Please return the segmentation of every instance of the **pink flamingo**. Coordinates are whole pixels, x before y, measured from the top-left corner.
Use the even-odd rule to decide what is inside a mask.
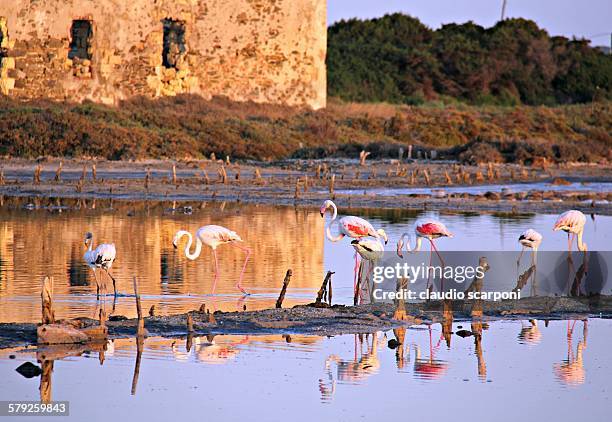
[[[568,251],[571,252],[571,248],[574,238],[577,238],[577,249],[584,252],[587,250],[587,245],[582,240],[583,233],[586,222],[586,217],[582,212],[575,210],[570,210],[561,214],[558,218],[553,228],[553,231],[557,231],[561,230],[566,232],[568,236]]]
[[[367,220],[354,216],[346,216],[337,220],[337,207],[334,202],[330,200],[326,200],[320,208],[321,217],[323,218],[328,209],[332,208],[332,218],[328,223],[326,229],[326,237],[332,242],[338,242],[346,236],[350,237],[354,239],[359,239],[370,236],[379,239],[383,239],[386,245],[388,241],[388,237],[383,229],[376,230]],[[356,251],[354,255],[355,260],[354,273],[354,294],[357,284],[357,276],[359,264],[358,255]],[[339,228],[339,233],[334,237],[331,232],[331,227],[334,222],[338,222]]]
[[[403,233],[397,244],[397,253],[400,258],[403,258],[402,251],[405,244],[407,252],[412,253],[420,251],[422,243],[422,239],[427,239],[430,243],[430,261],[429,265],[431,268],[432,261],[432,257],[434,250],[437,255],[443,267],[445,266],[443,259],[435,245],[434,240],[441,237],[447,237],[452,238],[453,234],[449,231],[443,223],[434,219],[426,219],[420,220],[415,224],[416,245],[414,249],[411,248],[409,240],[404,243],[404,238],[411,235],[408,233]],[[443,290],[443,281],[442,279],[441,290]],[[429,277],[427,289],[429,290]]]
[[[208,225],[200,228],[196,233],[196,244],[194,254],[190,253],[193,238],[190,232],[184,230],[180,230],[175,234],[173,242],[174,247],[178,249],[178,243],[181,237],[188,236],[188,242],[184,250],[186,257],[191,260],[195,260],[200,255],[203,244],[211,248],[213,252],[215,267],[215,275],[212,294],[214,294],[219,274],[219,269],[216,248],[220,245],[229,244],[246,252],[246,256],[239,279],[235,287],[245,294],[249,294],[246,290],[242,288],[241,284],[248,260],[251,253],[251,249],[236,242],[243,242],[240,236],[235,232],[224,227],[216,225]]]
[[[541,243],[543,238],[541,234],[536,231],[532,229],[528,229],[522,233],[519,237],[518,242],[522,245],[522,249],[517,262],[518,267],[526,247],[532,249],[532,265],[535,265],[537,257],[536,257],[538,249]]]

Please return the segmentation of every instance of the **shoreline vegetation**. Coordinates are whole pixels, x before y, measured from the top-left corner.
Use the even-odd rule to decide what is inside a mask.
[[[315,111],[278,105],[232,102],[223,98],[207,100],[191,94],[155,100],[135,98],[113,107],[89,102],[79,104],[36,100],[22,102],[0,97],[0,156],[36,159],[44,157],[89,158],[113,160],[174,159],[202,159],[211,157],[270,162],[291,158],[356,158],[362,150],[369,152],[371,159],[407,157],[410,149],[413,158],[428,157],[444,160],[455,160],[462,164],[497,163],[537,164],[546,161],[550,163],[578,162],[587,163],[604,163],[612,160],[612,102],[606,101],[584,104],[553,106],[474,106],[461,103],[447,104],[432,102],[417,106],[376,103],[346,103],[331,97],[327,108]]]

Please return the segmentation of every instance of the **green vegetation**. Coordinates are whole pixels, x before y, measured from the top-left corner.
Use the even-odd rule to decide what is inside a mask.
[[[612,57],[588,45],[587,41],[550,36],[532,21],[521,19],[506,19],[487,29],[473,23],[447,24],[434,32],[415,18],[401,14],[391,14],[378,19],[339,21],[328,29],[328,94],[347,101],[420,104],[427,100],[460,101],[473,104],[514,105],[520,104],[541,105],[581,103],[612,98]]]
[[[398,148],[411,144],[418,148],[437,148],[444,157],[458,157],[466,161],[519,161],[529,163],[537,156],[543,156],[555,161],[576,161],[589,162],[612,159],[612,102],[552,107],[519,106],[515,107],[452,105],[429,104],[417,107],[404,105],[343,103],[333,100],[326,109],[315,111],[275,105],[233,102],[219,98],[209,101],[197,96],[183,96],[155,100],[135,99],[114,107],[90,103],[75,104],[40,101],[24,103],[0,97],[0,155],[35,158],[43,156],[96,157],[111,159],[174,158],[206,158],[213,152],[219,157],[229,156],[240,159],[274,160],[290,157],[357,156],[361,148],[371,150],[373,157],[384,156],[397,157]]]

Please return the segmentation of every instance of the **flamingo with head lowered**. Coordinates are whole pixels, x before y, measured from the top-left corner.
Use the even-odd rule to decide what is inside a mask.
[[[542,235],[536,231],[532,229],[528,229],[519,236],[518,241],[522,246],[521,252],[517,261],[517,268],[520,264],[521,259],[526,248],[532,249],[532,265],[535,265],[537,257],[536,257],[538,249],[543,239]]]
[[[381,241],[375,238],[362,238],[360,239],[355,239],[351,241],[351,245],[355,249],[356,253],[360,255],[362,259],[368,262],[369,266],[364,280],[367,284],[367,289],[371,294],[369,280],[374,270],[374,268],[377,262],[383,255],[384,251],[384,247]],[[356,291],[355,301],[361,297],[361,294],[357,295]],[[356,285],[356,290],[360,290]]]
[[[114,295],[117,296],[116,281],[109,271],[116,257],[116,249],[114,243],[111,244],[103,243],[93,249],[93,235],[91,232],[87,232],[85,236],[84,242],[86,250],[83,258],[89,267],[93,272],[96,283],[97,293],[97,298],[99,299],[101,285],[96,271],[97,267],[103,269],[111,279],[113,283]],[[106,293],[105,283],[103,283],[105,295]]]
[[[443,223],[434,219],[424,219],[416,222],[415,227],[416,243],[414,248],[411,248],[409,238],[407,242],[403,242],[406,237],[410,237],[410,233],[403,233],[397,244],[397,253],[400,258],[403,258],[402,251],[405,245],[407,251],[410,253],[418,252],[421,248],[423,239],[427,239],[430,243],[430,254],[429,265],[431,268],[432,261],[432,257],[434,250],[437,255],[443,267],[445,266],[443,259],[435,245],[434,240],[443,237],[453,238],[453,234],[449,231]],[[427,289],[429,290],[429,278]],[[443,283],[440,289],[443,290]]]
[[[196,244],[194,253],[189,253],[193,242],[192,234],[182,229],[175,234],[173,242],[174,247],[178,249],[178,242],[184,236],[188,236],[188,241],[184,249],[185,255],[189,260],[194,260],[200,255],[203,244],[211,248],[213,253],[215,268],[215,274],[212,292],[214,294],[219,274],[219,269],[216,251],[217,247],[224,244],[228,244],[233,246],[246,252],[246,256],[239,279],[235,287],[245,294],[249,294],[241,285],[245,269],[251,253],[251,249],[240,245],[243,241],[241,237],[235,232],[222,226],[214,225],[208,225],[200,228],[196,233],[195,240]]]
[[[384,240],[385,244],[388,242],[388,237],[383,229],[376,230],[369,222],[362,218],[354,216],[347,216],[337,219],[338,212],[335,203],[330,200],[326,200],[320,208],[321,217],[323,217],[328,210],[332,209],[332,217],[326,227],[326,237],[332,242],[338,242],[346,236],[356,239],[361,239],[367,237],[371,237]],[[356,289],[358,268],[359,264],[357,251],[354,256],[355,260],[354,273],[354,290]],[[338,224],[338,234],[334,237],[331,232],[331,227],[336,221]]]
[[[584,229],[586,222],[586,217],[582,212],[575,210],[570,210],[561,214],[558,218],[553,228],[553,231],[557,231],[561,230],[566,232],[568,237],[568,251],[571,252],[573,240],[575,237],[577,240],[577,246],[579,251],[585,252],[587,249],[587,245],[582,240]]]

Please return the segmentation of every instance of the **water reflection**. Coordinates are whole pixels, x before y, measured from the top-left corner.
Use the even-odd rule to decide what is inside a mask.
[[[181,227],[193,231],[207,223],[222,224],[239,231],[247,242],[256,246],[252,259],[245,272],[245,286],[254,293],[245,303],[250,310],[272,307],[287,269],[291,268],[294,274],[285,304],[289,306],[306,301],[319,286],[323,269],[323,222],[319,215],[304,210],[289,208],[209,205],[203,209],[195,209],[192,215],[163,213],[167,204],[147,205],[135,202],[110,211],[99,203],[96,209],[70,210],[61,214],[44,210],[24,212],[21,208],[0,207],[0,322],[35,322],[39,320],[39,282],[44,275],[55,276],[56,312],[64,318],[92,315],[95,305],[95,283],[82,258],[82,237],[84,232],[95,231],[100,242],[114,242],[117,248],[117,258],[113,267],[119,293],[115,313],[130,316],[134,314],[131,279],[135,274],[140,278],[143,306],[147,309],[155,303],[158,316],[198,309],[202,303],[210,303],[213,278],[209,277],[213,258],[206,250],[198,261],[188,263],[172,245],[173,236]],[[229,248],[222,250],[221,268],[216,300],[218,309],[235,310],[235,274],[245,259],[242,251]]]
[[[166,339],[162,338],[120,339],[106,343],[21,349],[0,350],[0,377],[7,382],[0,383],[0,396],[15,399],[38,399],[42,401],[69,400],[77,407],[81,404],[89,409],[102,410],[94,397],[89,404],[80,391],[95,391],[121,406],[134,406],[141,411],[146,406],[155,408],[181,399],[184,384],[206,386],[214,379],[216,388],[205,391],[220,404],[214,409],[222,409],[227,397],[232,397],[245,389],[251,393],[242,397],[249,409],[259,410],[266,402],[263,397],[280,393],[284,398],[300,392],[307,403],[312,392],[322,404],[338,411],[363,396],[376,402],[398,391],[424,391],[425,396],[451,391],[463,391],[459,395],[446,398],[445,403],[456,408],[468,397],[478,394],[484,398],[501,388],[506,392],[528,389],[538,392],[539,406],[548,409],[561,395],[559,387],[585,388],[595,413],[606,393],[601,384],[611,368],[608,359],[586,359],[588,330],[592,330],[590,356],[605,356],[610,320],[553,321],[547,325],[535,320],[494,322],[476,319],[471,322],[446,322],[425,326],[406,327],[387,332],[326,338],[295,335],[244,336],[232,335]],[[39,379],[19,381],[21,376],[13,371],[23,361],[36,361],[42,370]],[[122,396],[138,395],[141,401],[122,404]],[[196,410],[198,402],[184,400],[185,412]],[[283,380],[290,380],[286,392],[279,392],[278,385]],[[374,410],[376,406],[366,401],[360,407]],[[587,374],[600,382],[589,385]],[[404,402],[399,400],[396,411],[403,409]],[[297,411],[302,404],[291,402]],[[479,383],[465,382],[475,378]],[[163,397],[155,393],[163,390]]]

